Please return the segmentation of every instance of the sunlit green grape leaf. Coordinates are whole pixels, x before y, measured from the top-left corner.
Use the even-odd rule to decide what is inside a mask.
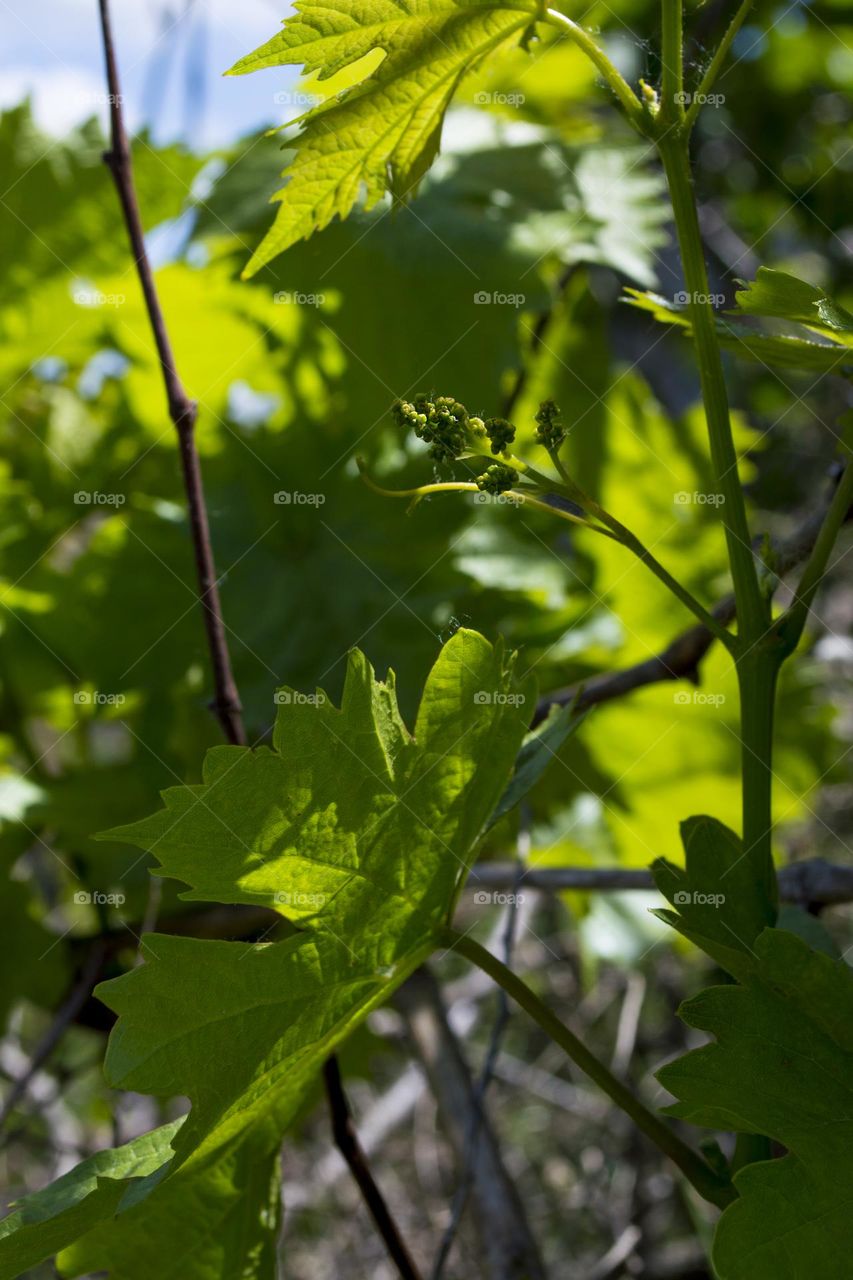
[[[131,1186],[141,1187],[141,1180],[156,1175],[172,1156],[171,1141],[182,1123],[178,1121],[141,1136],[120,1147],[103,1151],[91,1156],[46,1188],[21,1200],[0,1224],[0,1279],[10,1280],[40,1263],[92,1228],[97,1222],[114,1214]]]
[[[460,306],[471,303],[479,281],[490,292],[517,293],[522,279],[525,302],[538,308],[547,305],[534,269],[553,257],[565,263],[587,261],[610,265],[646,285],[654,283],[656,250],[667,240],[663,180],[650,163],[646,151],[629,143],[568,144],[554,128],[526,126],[518,135],[509,134],[496,119],[463,108],[449,111],[442,131],[442,154],[422,184],[410,210],[360,212],[308,246],[295,245],[275,269],[285,287],[308,294],[332,281],[346,304],[355,264],[381,256],[393,265],[387,285],[400,289],[402,267],[424,306],[430,305],[430,289],[419,286],[419,276],[433,281],[437,270]],[[198,208],[197,234],[220,243],[225,225],[244,238],[266,227],[270,193],[278,183],[279,153],[253,139],[234,148],[227,169]],[[358,301],[366,305],[373,302],[366,285],[358,290]],[[468,273],[460,271],[460,259],[475,273],[468,291]],[[490,318],[481,308],[471,314],[481,324]],[[242,254],[242,241],[234,239],[229,247]],[[375,268],[366,283],[379,287]],[[383,219],[382,233],[366,235]],[[400,321],[412,322],[398,307]],[[328,323],[338,326],[337,310]]]
[[[736,294],[737,309],[744,314],[792,321],[826,333],[848,346],[853,346],[853,316],[820,289],[785,272],[761,267],[754,281],[747,283]]]
[[[305,0],[276,37],[237,63],[231,73],[242,73],[267,67],[301,63],[322,80],[352,65],[374,49],[384,49],[385,57],[367,79],[341,96],[306,113],[301,134],[294,140],[295,156],[286,170],[287,186],[276,198],[281,204],[276,221],[245,271],[249,276],[290,245],[327,225],[336,214],[345,219],[363,190],[368,209],[388,191],[401,201],[415,190],[438,150],[444,114],[460,81],[472,67],[529,30],[538,9],[532,0],[517,0],[499,5],[468,0],[417,0],[407,5],[398,0],[340,0],[331,6]]]
[[[112,1277],[136,1280],[156,1274],[166,1280],[210,1280],[234,1276],[244,1280],[276,1280],[276,1257],[281,1214],[279,1155],[277,1147],[250,1140],[222,1153],[220,1159],[193,1170],[190,1177],[167,1179],[168,1164],[153,1172],[147,1180],[129,1184],[114,1216],[100,1214],[86,1234],[82,1234],[57,1256],[59,1274],[67,1277],[108,1272]]]
[[[466,866],[466,856],[501,795],[491,766],[477,768],[478,750],[490,758],[521,739],[532,712],[530,681],[516,692],[505,689],[504,656],[475,633],[461,629],[444,649],[430,675],[412,737],[397,711],[393,672],[386,683],[377,683],[369,663],[358,650],[351,654],[341,708],[335,708],[322,690],[310,695],[281,690],[272,748],[215,747],[207,753],[202,786],[172,788],[164,793],[164,811],[106,835],[151,850],[165,874],[190,884],[187,898],[270,906],[291,919],[323,932],[350,937],[354,923],[380,933],[387,920],[389,957],[399,948],[400,922],[407,916],[421,935],[426,921],[446,911],[448,894]]]
[[[753,296],[749,290],[738,293],[738,300],[749,297],[748,305],[735,312],[715,315],[717,335],[722,345],[742,357],[767,365],[821,372],[842,372],[851,361],[851,334],[835,324],[821,318],[818,302],[827,304],[823,315],[837,317],[846,314],[815,290],[815,309],[806,331],[786,333],[764,331],[740,316],[776,316],[777,312],[760,310],[764,306],[779,305],[779,290],[764,286]],[[688,308],[670,299],[628,288],[628,301],[633,305],[652,314],[659,321],[680,327],[690,334],[692,330]],[[787,317],[804,325],[803,315]],[[797,305],[802,306],[803,298],[800,292]],[[769,272],[773,277],[783,273]],[[804,284],[803,291],[812,289]]]
[[[679,1100],[668,1112],[692,1123],[712,1128],[768,1136],[786,1148],[784,1157],[748,1164],[734,1178],[740,1198],[725,1211],[718,1225],[712,1257],[719,1280],[797,1280],[808,1275],[827,1280],[847,1280],[853,1240],[853,1220],[850,1209],[853,1150],[853,976],[845,963],[812,950],[799,938],[780,930],[767,929],[754,941],[754,967],[740,985],[710,988],[684,1004],[682,1014],[690,1026],[715,1037],[716,1042],[689,1053],[657,1073],[662,1084]]]
[[[393,678],[378,683],[362,654],[352,654],[340,711],[323,696],[281,692],[273,748],[213,748],[207,755],[203,785],[171,789],[162,813],[110,835],[150,847],[167,874],[191,884],[191,897],[268,904],[305,930],[280,942],[258,946],[151,935],[144,940],[145,965],[98,988],[99,996],[120,1016],[107,1053],[106,1073],[113,1086],[161,1096],[187,1095],[193,1108],[175,1141],[175,1160],[160,1183],[124,1213],[120,1232],[104,1226],[69,1255],[70,1273],[111,1267],[128,1280],[149,1278],[166,1227],[181,1221],[180,1270],[168,1260],[165,1274],[196,1278],[244,1272],[206,1269],[209,1250],[223,1246],[206,1215],[188,1212],[195,1198],[205,1203],[213,1188],[232,1185],[235,1161],[268,1163],[327,1054],[433,950],[484,829],[505,787],[533,708],[534,684],[513,678],[513,663],[476,633],[461,629],[443,648],[427,681],[412,735],[398,713]]]

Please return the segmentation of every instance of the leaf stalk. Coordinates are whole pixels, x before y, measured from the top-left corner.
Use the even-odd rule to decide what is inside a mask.
[[[565,1052],[572,1062],[587,1074],[677,1166],[702,1197],[721,1208],[731,1203],[737,1194],[730,1181],[720,1176],[661,1119],[645,1106],[586,1046],[511,969],[469,935],[464,935],[447,926],[440,935],[441,944],[462,955],[485,972],[508,993]]]

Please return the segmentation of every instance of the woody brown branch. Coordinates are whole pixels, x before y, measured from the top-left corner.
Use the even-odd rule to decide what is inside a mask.
[[[239,746],[246,743],[242,709],[233,673],[220,600],[201,471],[195,440],[197,405],[187,393],[180,378],[148,255],[133,174],[132,158],[123,116],[122,99],[108,0],[98,0],[110,108],[111,146],[104,156],[115,183],[159,359],[169,413],[177,433],[184,486],[187,499],[199,595],[203,614],[214,684],[213,708],[228,742]],[[371,1172],[368,1161],[356,1136],[335,1058],[327,1060],[324,1077],[334,1137],[369,1208],[387,1250],[403,1280],[417,1280],[417,1271]]]

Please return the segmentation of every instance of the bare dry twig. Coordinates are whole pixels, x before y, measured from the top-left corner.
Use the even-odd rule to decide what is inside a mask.
[[[13,1084],[0,1109],[0,1129],[4,1128],[9,1117],[25,1096],[33,1079],[48,1061],[70,1025],[74,1022],[99,978],[105,951],[104,944],[97,940],[85,956],[80,972],[67,997],[54,1016],[49,1026],[35,1048],[25,1071]]]
[[[544,1268],[513,1184],[503,1164],[496,1138],[485,1116],[481,1116],[478,1126],[479,1140],[472,1151],[469,1140],[471,1115],[482,1110],[469,1070],[448,1021],[437,982],[428,969],[422,967],[397,992],[396,1003],[404,1013],[412,1037],[431,1084],[459,1162],[472,1161],[471,1193],[477,1203],[484,1273],[496,1280],[516,1280],[520,1275],[535,1280],[544,1280]]]
[[[651,871],[644,869],[574,867],[530,867],[519,880],[514,863],[481,863],[472,870],[467,887],[496,889],[533,888],[554,892],[566,890],[612,892],[630,890],[655,890]],[[777,875],[781,901],[803,905],[834,905],[853,901],[853,867],[837,865],[816,857],[779,868]]]
[[[229,743],[243,745],[246,741],[241,705],[232,669],[219,593],[200,465],[194,437],[198,406],[188,395],[180,379],[147,252],[133,173],[132,158],[123,116],[122,98],[110,18],[109,0],[98,0],[110,106],[111,144],[104,158],[114,178],[158,355],[171,419],[177,432],[195,556],[199,595],[203,610],[214,683],[213,707]],[[371,1173],[367,1159],[355,1133],[336,1061],[330,1058],[324,1073],[334,1136],[376,1222],[386,1246],[404,1280],[417,1280],[417,1273],[398,1230]]]

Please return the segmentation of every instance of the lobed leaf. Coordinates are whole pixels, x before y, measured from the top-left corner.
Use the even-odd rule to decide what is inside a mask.
[[[748,973],[753,961],[752,945],[761,932],[776,922],[776,908],[756,876],[750,858],[744,854],[741,838],[713,817],[701,815],[689,818],[680,825],[686,864],[683,869],[663,858],[657,859],[651,868],[656,886],[678,911],[660,910],[653,913],[692,941],[734,976]]]
[[[739,985],[709,988],[683,1006],[682,1014],[688,1024],[715,1037],[717,1042],[691,1052],[658,1072],[659,1081],[679,1099],[668,1113],[702,1126],[768,1136],[787,1148],[781,1158],[749,1164],[734,1176],[740,1198],[723,1213],[716,1231],[713,1258],[719,1280],[798,1280],[807,1275],[825,1280],[846,1280],[853,1241],[853,1216],[850,1211],[853,1162],[853,976],[846,964],[810,949],[799,937],[777,929],[765,929],[754,943],[752,969]]]
[[[740,356],[763,364],[823,373],[841,373],[852,363],[850,350],[853,333],[842,327],[840,320],[848,314],[812,286],[780,273],[761,268],[758,280],[737,294],[739,310],[715,316],[717,335],[721,345]],[[659,295],[627,288],[628,303],[650,313],[659,321],[677,326],[692,334],[689,308]],[[785,317],[796,327],[791,333],[777,332],[755,327],[751,318],[778,318],[781,309],[787,310]],[[768,282],[767,277],[782,277],[800,288]],[[807,297],[811,298],[810,310],[805,304]]]
[[[373,207],[388,190],[401,201],[414,191],[437,153],[444,116],[453,95],[464,76],[483,59],[521,36],[531,25],[538,10],[535,0],[505,0],[504,4],[474,0],[338,0],[331,4],[304,0],[277,36],[233,66],[231,75],[273,66],[297,64],[325,79],[379,48],[385,53],[376,70],[357,86],[309,111],[300,120],[303,129],[294,142],[295,154],[286,170],[287,186],[273,198],[281,204],[274,223],[243,274],[249,276],[291,245],[326,226],[336,215],[346,218],[363,192],[366,209]]]
[[[191,896],[229,903],[265,902],[302,928],[283,941],[257,945],[151,935],[144,940],[146,964],[98,988],[98,995],[120,1016],[107,1048],[106,1073],[112,1085],[162,1097],[188,1096],[193,1108],[174,1140],[174,1157],[157,1183],[122,1201],[118,1220],[114,1198],[103,1205],[107,1216],[59,1258],[64,1275],[107,1269],[124,1280],[147,1280],[153,1273],[188,1280],[239,1275],[247,1280],[272,1276],[277,1205],[276,1155],[282,1134],[302,1105],[326,1056],[432,952],[484,829],[506,786],[534,704],[532,682],[516,682],[510,661],[476,633],[461,630],[444,647],[427,680],[412,735],[397,710],[393,678],[378,683],[363,654],[352,654],[340,710],[324,696],[281,695],[272,749],[215,748],[207,754],[203,784],[166,791],[164,811],[109,836],[151,847],[166,874],[187,881]],[[163,1258],[162,1241],[177,1236],[180,1246]]]
[[[421,938],[425,925],[446,915],[450,893],[465,870],[480,830],[494,808],[531,713],[530,688],[509,694],[502,652],[475,633],[462,629],[446,646],[430,674],[411,737],[397,711],[393,672],[386,683],[378,682],[363,653],[352,652],[340,710],[321,691],[309,696],[282,689],[271,750],[215,747],[206,754],[203,784],[166,790],[164,810],[143,821],[105,833],[105,837],[149,849],[161,863],[162,873],[190,884],[185,898],[269,906],[303,927],[340,937],[365,932],[384,939],[389,957],[395,953],[404,919]]]

